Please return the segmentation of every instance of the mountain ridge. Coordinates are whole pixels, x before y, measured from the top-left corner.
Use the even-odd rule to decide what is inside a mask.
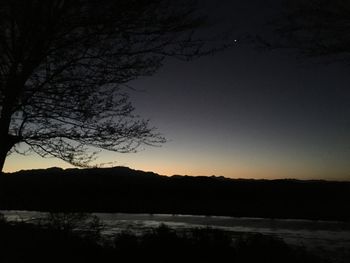
[[[121,212],[130,213],[147,213],[186,214],[253,217],[339,220],[350,221],[350,182],[285,179],[266,180],[258,179],[236,179],[214,176],[166,176],[123,167],[112,168],[66,169],[57,168],[26,170],[13,173],[8,173],[0,177],[0,209],[20,210],[55,211]]]
[[[239,177],[235,178],[218,175],[212,175],[208,176],[204,175],[185,175],[178,174],[168,175],[164,175],[151,171],[146,171],[137,169],[133,169],[129,167],[125,166],[116,166],[112,167],[105,167],[79,168],[68,168],[54,167],[35,169],[31,169],[21,170],[13,172],[5,172],[4,174],[5,176],[18,175],[32,175],[36,173],[40,174],[48,172],[52,174],[53,173],[57,173],[70,174],[76,172],[80,174],[87,172],[90,173],[97,171],[110,172],[117,172],[115,173],[125,172],[157,176],[171,178],[208,178],[225,180],[252,181],[288,181],[311,182],[328,182],[350,183],[350,181],[342,180],[315,179],[308,179],[286,178],[277,178],[273,179],[263,178],[243,178]]]

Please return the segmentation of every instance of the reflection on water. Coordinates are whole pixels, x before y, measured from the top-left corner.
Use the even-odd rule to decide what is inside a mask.
[[[96,215],[101,219],[106,226],[104,234],[111,235],[125,230],[129,230],[138,233],[158,226],[164,223],[175,229],[182,230],[195,227],[208,227],[217,228],[232,232],[232,234],[251,233],[258,233],[272,235],[281,238],[287,243],[295,245],[301,245],[311,250],[332,255],[342,255],[350,253],[350,223],[348,222],[299,220],[285,219],[242,218],[206,216],[173,215],[143,214],[96,213]],[[26,221],[36,220],[45,216],[46,213],[22,211],[1,211],[9,221],[15,221],[21,220]]]

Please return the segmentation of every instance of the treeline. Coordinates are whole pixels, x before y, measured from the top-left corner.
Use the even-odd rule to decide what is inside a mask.
[[[34,170],[22,171],[5,175],[0,177],[0,209],[23,210],[54,211],[116,212],[133,213],[158,213],[215,215],[278,218],[296,218],[334,220],[350,220],[350,182],[312,181],[288,180],[255,180],[229,179],[221,177],[161,176],[154,173],[133,170],[123,167],[114,168],[72,169],[63,170],[59,168],[52,168],[44,170]]]

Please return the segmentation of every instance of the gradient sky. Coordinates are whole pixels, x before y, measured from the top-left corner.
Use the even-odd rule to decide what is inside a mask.
[[[151,122],[169,141],[161,147],[152,148],[148,147],[135,154],[101,153],[98,162],[116,166],[120,165],[142,170],[152,171],[166,175],[180,174],[195,175],[214,175],[238,178],[288,178],[313,179],[350,180],[350,67],[342,65],[327,65],[313,61],[300,59],[294,54],[279,52],[261,52],[239,41],[240,33],[253,33],[261,30],[263,22],[279,9],[274,6],[278,0],[263,1],[251,0],[240,3],[233,1],[221,1],[218,5],[215,1],[207,0],[207,10],[211,10],[210,17],[221,25],[234,25],[238,40],[236,46],[226,51],[190,62],[168,60],[160,71],[152,77],[138,79],[130,84],[137,90],[130,93],[137,111],[142,117],[150,118]],[[52,166],[71,167],[61,161],[54,159],[42,159],[36,156],[24,156],[12,155],[6,160],[5,171],[13,171],[24,169],[43,168]],[[220,28],[216,25],[211,32]]]

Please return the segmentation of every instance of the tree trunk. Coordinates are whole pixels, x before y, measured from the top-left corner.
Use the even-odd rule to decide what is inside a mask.
[[[5,162],[7,155],[7,153],[11,150],[13,146],[19,142],[20,142],[20,138],[17,136],[7,134],[7,135],[4,136],[4,135],[0,137],[0,174],[2,174],[2,172]]]
[[[2,170],[3,171],[4,164],[6,159],[8,150],[7,151],[8,146],[6,140],[7,139],[3,136],[1,136],[0,141],[0,174],[1,176],[3,174]]]
[[[7,154],[7,152],[3,149],[1,148],[3,148],[1,144],[0,149],[0,177],[3,173],[3,169]]]
[[[13,109],[18,97],[20,93],[23,88],[24,82],[22,78],[16,75],[17,69],[18,64],[16,62],[10,71],[10,76],[6,84],[2,87],[3,91],[3,99],[1,107],[0,122],[0,175],[2,172],[8,152],[12,149],[12,147],[20,141],[20,138],[21,137],[9,134],[10,127],[11,121],[11,117],[13,113]]]
[[[11,117],[10,119],[11,114],[6,114],[6,108],[3,107],[2,111],[2,115],[0,119],[0,173],[2,176],[2,172],[5,161],[7,154],[14,144],[11,142],[13,138],[8,134],[10,125]]]

